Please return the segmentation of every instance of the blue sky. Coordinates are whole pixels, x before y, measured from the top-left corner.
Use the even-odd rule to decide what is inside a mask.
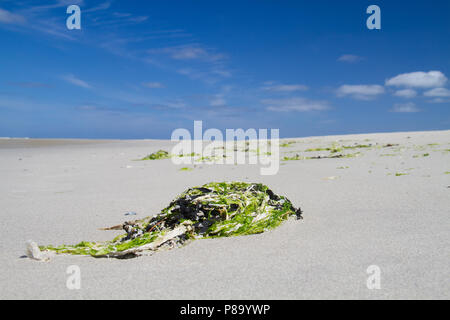
[[[66,0],[40,1],[0,0],[0,136],[17,137],[84,138],[157,138],[168,139],[175,128],[192,129],[194,120],[203,120],[205,128],[279,128],[281,137],[377,132],[450,129],[450,1],[444,1],[197,1],[119,1]],[[75,3],[81,7],[81,30],[68,30],[66,26],[66,7]],[[366,8],[373,3],[381,7],[381,30],[368,30],[366,26]]]

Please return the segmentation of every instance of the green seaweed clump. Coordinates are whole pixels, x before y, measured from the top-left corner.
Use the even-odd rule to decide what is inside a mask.
[[[286,197],[277,195],[266,186],[258,183],[231,182],[211,183],[198,187],[190,188],[175,199],[157,215],[126,223],[103,230],[111,230],[123,229],[127,233],[105,242],[82,242],[76,245],[48,246],[41,246],[40,250],[47,250],[65,254],[88,255],[96,257],[105,257],[128,258],[146,254],[156,251],[182,246],[189,240],[197,239],[246,235],[261,233],[276,227],[293,215],[300,219],[303,211],[295,208],[291,202]]]
[[[296,143],[296,141],[287,141],[289,142],[282,143],[281,142],[280,147],[290,147],[291,145]]]
[[[283,159],[281,160],[286,161],[299,160],[303,160],[307,159],[307,157],[299,156],[301,155],[297,154],[294,156],[289,157],[287,156],[283,157]]]
[[[367,145],[363,144],[356,144],[352,146],[343,146],[344,149],[354,149],[367,148],[371,148],[372,146],[371,144]]]
[[[159,150],[159,151],[153,153],[141,159],[142,160],[158,160],[171,158],[171,156],[167,151],[163,150]]]
[[[418,155],[414,155],[413,158],[426,157],[430,156],[430,154],[428,153],[424,153],[426,154]]]
[[[320,147],[316,148],[309,148],[305,150],[305,152],[309,152],[324,151],[331,151],[329,152],[334,153],[340,151],[336,148],[332,147]]]

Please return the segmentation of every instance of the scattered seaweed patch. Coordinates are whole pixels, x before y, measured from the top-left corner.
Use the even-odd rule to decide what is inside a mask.
[[[164,150],[160,150],[158,151],[153,153],[139,160],[159,160],[168,159],[174,157],[189,157],[193,158],[200,155],[193,152],[188,154],[184,154],[174,155]]]
[[[383,145],[383,148],[387,148],[397,146],[399,146],[399,144],[395,144],[389,143],[385,145]]]
[[[157,160],[168,159],[172,157],[167,151],[163,150],[159,150],[159,151],[152,153],[149,155],[141,159],[142,160]]]
[[[295,154],[297,155],[289,157],[287,156],[283,157],[282,161],[289,161],[304,160],[308,158],[301,156],[299,154]]]
[[[341,153],[345,150],[351,150],[365,148],[371,148],[374,146],[371,144],[363,144],[347,145],[347,146],[334,143],[331,147],[327,147],[309,148],[304,151],[307,152],[313,152],[328,151],[331,153]]]
[[[156,251],[178,247],[184,245],[190,240],[198,239],[247,235],[261,233],[272,229],[278,226],[290,216],[294,216],[298,219],[302,219],[302,211],[294,207],[290,200],[283,196],[277,195],[266,186],[258,183],[230,182],[212,183],[188,189],[174,200],[156,216],[144,218],[102,230],[116,230],[123,229],[126,233],[106,242],[91,242],[83,241],[76,245],[46,246],[41,246],[40,250],[47,252],[54,252],[62,254],[87,255],[98,257],[132,258],[137,256],[151,254]]]
[[[357,153],[342,154],[338,154],[322,155],[307,157],[307,159],[327,159],[346,158],[352,158],[360,156],[362,154],[359,152],[355,152]]]
[[[217,162],[224,158],[226,158],[226,155],[218,156],[218,155],[216,156],[203,156],[197,159],[196,162],[207,162],[212,163]]]
[[[345,154],[338,154],[322,155],[306,157],[300,156],[301,155],[297,154],[294,156],[290,157],[286,156],[282,159],[283,161],[300,160],[308,160],[327,159],[346,158],[352,158],[360,156],[362,154],[359,152],[355,153]]]
[[[361,144],[357,144],[353,146],[344,146],[341,148],[346,149],[356,149],[365,148],[369,148],[374,147],[371,144],[367,145]]]
[[[338,150],[330,147],[319,147],[317,148],[309,148],[304,151],[307,152],[312,152],[327,151],[334,152],[332,151]]]
[[[362,155],[362,153],[358,152],[354,153],[352,153],[340,155],[341,156],[337,158],[353,158],[358,157]]]
[[[193,157],[198,156],[200,155],[194,152],[193,152],[189,154],[181,154],[177,156],[179,157]]]
[[[414,155],[413,158],[426,157],[430,156],[430,154],[428,153],[424,153],[426,154]]]
[[[398,176],[396,177],[400,176],[409,175],[409,173],[395,173],[395,176]]]
[[[291,145],[297,143],[294,141],[290,141],[282,143],[281,142],[280,147],[290,147]]]

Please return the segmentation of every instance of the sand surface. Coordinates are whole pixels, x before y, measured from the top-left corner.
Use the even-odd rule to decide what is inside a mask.
[[[277,175],[263,177],[256,165],[215,165],[199,164],[191,171],[182,171],[169,160],[134,161],[160,148],[170,150],[171,142],[154,140],[126,141],[26,140],[0,139],[0,195],[1,213],[0,298],[69,299],[301,299],[339,298],[388,299],[450,298],[450,228],[450,131],[374,134],[286,139],[295,143],[281,149],[283,156],[323,154],[327,152],[303,152],[309,148],[326,147],[336,140],[340,145],[371,144],[375,147],[347,151],[351,153],[362,152],[355,158],[283,161]],[[59,255],[49,262],[37,262],[24,257],[26,240],[32,239],[40,244],[73,244],[85,240],[109,240],[121,232],[97,230],[129,220],[123,213],[134,210],[139,218],[157,213],[181,192],[190,187],[210,182],[232,180],[265,183],[279,194],[285,195],[304,210],[303,221],[290,220],[273,231],[251,236],[194,241],[185,247],[131,260],[99,259],[88,257]],[[81,271],[81,290],[70,290],[66,287],[67,267],[78,264]],[[369,265],[378,265],[381,271],[381,290],[369,290],[366,285]],[[388,143],[400,145],[383,148]]]

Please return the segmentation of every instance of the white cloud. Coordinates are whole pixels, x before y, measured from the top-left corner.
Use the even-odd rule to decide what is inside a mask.
[[[25,88],[47,88],[51,87],[50,85],[42,82],[8,82],[8,85],[13,86],[15,86]]]
[[[26,9],[27,12],[32,13],[40,12],[63,7],[67,7],[70,5],[77,5],[81,6],[85,4],[83,0],[58,0],[56,3],[45,5],[30,6],[30,7]]]
[[[401,74],[394,77],[390,79],[386,80],[386,85],[389,86],[425,88],[442,87],[448,80],[442,72],[438,71],[430,71],[428,72],[416,72]]]
[[[263,87],[264,90],[278,92],[289,92],[300,91],[304,91],[308,90],[308,87],[304,85],[298,84],[282,84],[278,85],[271,85]]]
[[[393,108],[390,110],[391,112],[402,113],[413,113],[421,111],[415,105],[415,104],[410,102],[410,103],[399,104],[395,104]]]
[[[324,110],[329,109],[329,104],[325,101],[314,101],[297,97],[292,98],[284,99],[265,99],[260,101],[265,105],[267,105],[266,110],[270,111],[281,112],[288,112],[295,111],[299,112],[316,111],[320,111]]]
[[[23,16],[16,14],[10,12],[6,10],[0,8],[0,23],[13,24],[19,24],[25,22],[25,18]]]
[[[399,97],[406,98],[412,98],[416,96],[417,94],[418,93],[414,90],[412,89],[402,89],[404,90],[399,90],[394,93],[394,95]]]
[[[345,54],[341,56],[337,59],[337,61],[351,63],[355,63],[360,61],[364,59],[363,58],[359,56],[351,54]]]
[[[146,21],[148,18],[148,16],[139,16],[137,17],[132,17],[126,20],[126,21],[130,22],[139,23]]]
[[[174,49],[172,53],[172,58],[182,60],[197,59],[206,55],[207,55],[206,51],[204,49],[197,47],[183,47],[185,48],[180,48],[176,50]]]
[[[424,96],[431,97],[450,97],[450,90],[445,88],[436,88],[429,90],[424,93]]]
[[[228,78],[232,76],[231,72],[230,71],[218,68],[214,69],[212,69],[211,72],[212,74],[222,76],[220,77]]]
[[[167,103],[167,105],[169,108],[173,108],[177,109],[186,107],[187,106],[185,102],[179,99],[172,101]]]
[[[142,85],[148,88],[165,88],[165,87],[162,83],[156,82],[145,82],[147,83],[143,83]]]
[[[427,102],[434,103],[450,103],[450,99],[439,98],[435,98],[433,99]]]
[[[224,106],[226,105],[226,101],[223,97],[217,96],[217,97],[212,100],[211,100],[210,104],[215,107]]]
[[[91,88],[91,85],[90,85],[86,82],[77,78],[74,75],[70,74],[69,74],[64,76],[63,75],[62,79],[76,86],[78,86],[84,88]]]
[[[217,62],[225,59],[227,57],[223,54],[215,53],[205,49],[198,45],[184,45],[182,46],[178,46],[162,48],[148,50],[148,53],[153,55],[156,54],[164,54],[169,55],[172,59],[179,60],[198,60],[212,62]]]
[[[384,87],[377,85],[343,85],[337,89],[337,95],[342,97],[343,96],[350,96],[356,99],[363,100],[369,100],[375,97],[384,93]]]
[[[111,3],[109,2],[105,2],[89,9],[84,9],[83,12],[93,12],[97,11],[106,10],[110,8],[111,7]]]
[[[130,17],[132,15],[129,13],[124,13],[118,12],[114,12],[113,15],[120,18]]]
[[[102,109],[95,105],[88,104],[86,105],[82,105],[76,108],[77,110],[88,111],[96,111],[100,109]]]

